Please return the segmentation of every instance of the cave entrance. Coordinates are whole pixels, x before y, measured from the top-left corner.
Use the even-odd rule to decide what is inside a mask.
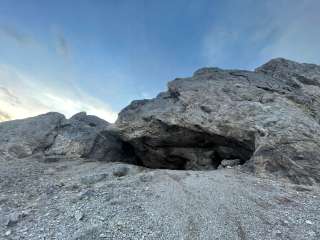
[[[133,146],[135,154],[139,157],[141,165],[150,168],[170,169],[181,170],[207,170],[216,169],[220,167],[225,167],[244,164],[248,160],[250,159],[254,151],[254,140],[240,141],[239,140],[218,135],[209,134],[205,132],[192,130],[178,126],[158,126],[158,134],[155,134],[151,137],[146,137],[134,139],[135,140],[129,143]]]

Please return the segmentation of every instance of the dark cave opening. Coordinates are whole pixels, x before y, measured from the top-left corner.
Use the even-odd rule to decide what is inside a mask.
[[[232,164],[241,165],[243,164],[251,158],[254,152],[254,144],[253,137],[246,141],[240,141],[234,138],[229,138],[224,136],[212,134],[198,130],[194,130],[178,126],[170,126],[164,125],[162,123],[157,125],[158,129],[158,133],[151,136],[145,136],[141,138],[137,138],[130,142],[133,151],[138,160],[139,165],[150,168],[181,170],[211,170],[216,169],[222,166],[225,167]]]

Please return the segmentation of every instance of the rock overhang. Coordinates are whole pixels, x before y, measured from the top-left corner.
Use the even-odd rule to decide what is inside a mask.
[[[169,162],[168,168],[176,167],[172,162],[177,161],[177,168],[184,168],[188,166],[195,169],[202,168],[201,164],[211,164],[211,169],[216,167],[215,155],[211,152],[218,147],[228,147],[238,153],[234,157],[240,159],[241,163],[245,163],[243,168],[249,169],[259,175],[275,176],[289,180],[293,182],[310,184],[320,181],[319,174],[315,174],[314,168],[319,168],[320,159],[307,150],[299,160],[294,154],[299,154],[300,148],[309,149],[310,143],[315,148],[319,147],[319,122],[316,111],[319,107],[320,95],[309,94],[305,84],[306,80],[299,82],[298,74],[306,78],[313,76],[319,72],[320,66],[301,64],[282,59],[274,59],[252,72],[240,70],[224,70],[216,68],[206,68],[196,71],[193,77],[176,79],[168,83],[168,91],[160,94],[155,99],[143,101],[143,105],[135,103],[125,109],[120,113],[116,124],[127,141],[131,143],[144,164],[150,167],[158,167],[165,168],[165,162]],[[219,144],[212,142],[209,150],[205,149],[201,155],[197,155],[200,139],[209,139],[219,136],[237,144]],[[195,132],[198,137],[192,144],[186,143],[187,138],[191,139]],[[177,131],[171,129],[183,129],[184,134],[177,135]],[[246,157],[240,157],[238,152],[246,152]],[[193,164],[201,159],[206,163]],[[269,153],[260,150],[265,148],[269,149]],[[294,68],[293,75],[288,73]],[[283,74],[276,73],[281,70]]]

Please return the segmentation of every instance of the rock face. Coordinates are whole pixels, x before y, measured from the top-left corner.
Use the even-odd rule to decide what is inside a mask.
[[[67,119],[62,115],[58,113],[49,113],[35,117],[21,120],[6,122],[0,124],[0,155],[9,158],[23,158],[38,154],[43,155],[47,161],[56,161],[62,158],[85,158],[106,161],[122,161],[135,163],[135,158],[130,155],[130,148],[108,130],[110,124],[107,122],[94,116],[90,116],[83,113],[76,114],[71,119]]]
[[[39,151],[44,151],[51,146],[54,141],[58,128],[62,123],[65,119],[63,115],[58,113],[50,113],[42,115],[35,117],[21,120],[17,120],[6,122],[0,123],[0,149],[1,155],[5,155],[9,157],[16,158],[23,158],[31,155]]]
[[[320,183],[320,66],[309,64],[301,64],[283,59],[274,59],[254,71],[230,70],[224,70],[217,68],[204,68],[196,71],[192,77],[177,79],[168,83],[168,91],[159,94],[155,99],[135,101],[120,112],[116,125],[120,131],[122,138],[133,146],[143,165],[153,168],[188,169],[216,169],[223,160],[239,159],[244,169],[249,170],[260,176],[273,176],[289,180],[295,183],[309,184]]]

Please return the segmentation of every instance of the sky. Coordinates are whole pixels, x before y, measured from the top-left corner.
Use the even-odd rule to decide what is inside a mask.
[[[133,100],[155,97],[160,91],[165,91],[167,82],[176,78],[191,76],[194,71],[202,67],[214,66],[222,68],[251,70],[275,57],[282,57],[301,62],[309,62],[320,64],[320,0],[161,0],[24,0],[0,0],[0,121],[28,117],[51,111],[61,112],[69,117],[78,112],[85,111],[112,122],[116,120],[118,112]]]

